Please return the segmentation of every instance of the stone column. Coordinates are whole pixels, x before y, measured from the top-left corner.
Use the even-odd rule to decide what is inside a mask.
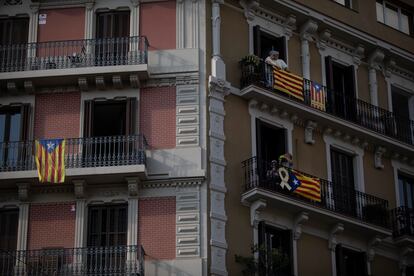
[[[16,259],[16,271],[19,273],[24,273],[25,267],[25,256],[24,251],[27,250],[28,225],[29,217],[29,203],[27,202],[29,197],[29,183],[18,183],[18,197],[20,201],[19,208],[18,228],[17,241],[17,246],[16,250],[18,251],[18,255]]]
[[[85,232],[87,221],[87,217],[86,210],[87,208],[85,196],[86,198],[86,182],[83,180],[73,180],[75,197],[76,197],[76,208],[75,226],[74,259],[74,264],[73,266],[75,275],[80,275],[82,270],[82,265],[84,261],[82,252],[80,248],[83,248],[85,245]]]
[[[221,30],[220,3],[221,4],[225,2],[222,0],[213,0],[212,3],[212,42],[213,54],[211,62],[212,62],[212,76],[221,79],[225,80],[226,76],[225,64],[221,56],[221,44],[220,40]]]
[[[315,33],[317,30],[318,26],[316,22],[311,20],[308,20],[305,24],[301,26],[300,30],[301,44],[302,72],[302,76],[307,79],[310,79],[310,56],[309,43],[312,39],[311,35]]]
[[[372,53],[368,59],[369,69],[369,80],[370,100],[372,105],[378,106],[378,86],[377,81],[376,70],[380,69],[379,65],[383,60],[385,55],[384,54],[381,50],[377,49]]]
[[[91,39],[93,38],[94,24],[94,9],[93,9],[95,2],[96,1],[90,0],[85,3],[85,39]]]
[[[294,218],[293,229],[293,247],[292,245],[293,251],[293,262],[294,276],[298,276],[299,275],[298,270],[298,258],[297,254],[298,250],[297,245],[299,239],[300,239],[302,232],[302,227],[303,223],[307,222],[309,218],[308,213],[306,212],[301,212]]]
[[[138,202],[139,180],[137,177],[126,178],[128,186],[128,196],[129,194],[128,203],[128,216],[127,239],[127,244],[128,248],[127,257],[127,265],[130,272],[136,272],[137,264],[136,262],[137,258],[138,250],[136,246],[138,245]]]

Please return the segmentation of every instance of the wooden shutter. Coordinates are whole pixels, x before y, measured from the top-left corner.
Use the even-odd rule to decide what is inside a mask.
[[[261,57],[261,35],[260,26],[257,25],[253,27],[253,34],[254,50],[254,54],[257,56]]]
[[[84,104],[84,130],[83,137],[92,137],[93,135],[93,117],[94,101],[92,100],[86,100]]]
[[[124,134],[128,135],[131,135],[136,134],[136,130],[135,132],[136,126],[136,98],[127,98],[126,105],[126,128],[125,126],[126,133]]]
[[[20,133],[20,141],[26,141],[29,139],[30,115],[31,109],[30,104],[22,104],[20,112],[21,114]]]

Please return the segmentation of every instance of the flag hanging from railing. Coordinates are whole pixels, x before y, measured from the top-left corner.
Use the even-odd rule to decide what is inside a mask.
[[[65,152],[65,139],[49,139],[47,140],[36,140],[35,145],[35,160],[36,162],[39,180],[41,182],[59,183],[63,183],[65,179],[65,164],[64,160]]]
[[[302,101],[304,101],[303,88],[303,78],[297,75],[288,72],[284,70],[281,70],[274,66],[273,69],[274,84],[274,88]]]
[[[314,201],[321,202],[321,187],[319,178],[311,177],[305,175],[299,172],[292,169],[290,173],[289,180],[290,184],[292,188],[293,192],[303,197]]]
[[[311,99],[311,106],[314,108],[324,111],[326,111],[326,92],[322,85],[319,84],[313,81],[312,80],[310,89]]]

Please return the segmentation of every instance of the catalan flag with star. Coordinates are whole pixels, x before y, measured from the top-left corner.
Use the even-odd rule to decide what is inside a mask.
[[[35,160],[36,162],[39,180],[40,182],[59,183],[63,183],[65,179],[65,164],[64,160],[65,152],[65,139],[46,139],[44,140],[36,140],[35,145]]]
[[[276,89],[289,95],[299,100],[304,101],[303,86],[303,78],[297,75],[288,72],[284,70],[281,70],[274,66],[273,69],[274,85],[274,89]]]
[[[292,188],[293,193],[297,194],[303,197],[314,201],[321,202],[321,187],[319,178],[311,177],[305,175],[299,172],[292,169],[289,176],[289,181]]]

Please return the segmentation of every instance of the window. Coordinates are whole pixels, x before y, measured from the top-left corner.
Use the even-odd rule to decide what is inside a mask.
[[[348,8],[351,8],[351,0],[332,0],[335,2],[344,6]]]
[[[88,246],[95,247],[122,246],[127,244],[127,205],[110,205],[108,206],[90,206],[89,209],[88,242]]]
[[[269,164],[273,160],[278,160],[279,156],[287,152],[287,144],[286,146],[287,138],[286,129],[277,127],[257,119],[256,121],[257,149],[257,159]]]
[[[354,178],[353,160],[353,156],[339,150],[331,148],[331,163],[333,190],[334,204],[335,202],[335,209],[342,213],[345,213],[351,215],[356,215],[356,196]]]
[[[19,210],[9,210],[5,211],[0,211],[0,274],[4,274],[10,271],[10,267],[14,267],[16,259],[14,255],[7,252],[7,250],[16,250],[17,244],[18,219],[19,214]]]
[[[400,140],[404,141],[408,143],[411,143],[414,133],[411,127],[410,118],[410,113],[409,100],[411,96],[406,92],[402,90],[395,87],[391,87],[392,101],[393,112],[396,118],[394,118],[394,125],[395,123],[394,129],[389,129],[391,135],[396,137]]]
[[[127,57],[129,48],[129,41],[125,37],[129,37],[130,31],[129,29],[130,25],[130,15],[129,11],[122,11],[112,12],[97,13],[96,36],[98,42],[95,48],[96,58],[99,65],[118,65],[123,64],[127,61]]]
[[[0,146],[0,166],[7,164],[13,164],[17,159],[18,154],[21,154],[18,149],[17,144],[11,142],[26,141],[28,138],[28,129],[30,104],[22,104],[24,105],[12,106],[6,106],[0,107],[0,144],[2,143],[9,144],[6,146]]]
[[[259,244],[258,248],[259,254],[259,268],[260,272],[259,275],[288,276],[292,275],[292,247],[291,230],[283,230],[267,225],[263,222],[259,222]]]
[[[14,67],[19,67],[25,65],[25,58],[27,54],[27,45],[28,37],[29,19],[27,18],[9,18],[5,19],[0,19],[0,45],[18,45],[20,46],[7,47],[3,48],[0,52],[0,67],[7,71],[13,71]]]
[[[340,244],[336,246],[336,264],[337,276],[346,276],[350,275],[355,276],[363,276],[367,275],[366,255],[364,252],[360,252],[346,248],[345,248]]]
[[[386,1],[381,0],[377,0],[376,7],[377,21],[385,24],[391,27],[407,34],[412,33],[413,23],[413,17],[411,13],[401,8]]]
[[[398,173],[398,183],[400,202],[400,206],[404,206],[413,209],[414,207],[414,177],[409,176],[404,174]]]
[[[135,130],[136,98],[129,98],[125,99],[120,99],[97,101],[99,100],[91,100],[85,101],[84,133],[85,138],[86,137],[115,136],[135,134]]]
[[[260,26],[256,25],[253,29],[254,49],[254,54],[261,58],[265,60],[271,50],[277,50],[279,53],[279,58],[283,60],[287,63],[286,54],[286,50],[285,46],[286,44],[285,37],[281,36],[282,37],[276,37],[265,32],[261,30]]]
[[[333,61],[330,55],[325,58],[326,77],[328,92],[328,104],[327,108],[329,112],[344,119],[354,121],[356,120],[356,113],[355,90],[354,65],[346,66]]]

